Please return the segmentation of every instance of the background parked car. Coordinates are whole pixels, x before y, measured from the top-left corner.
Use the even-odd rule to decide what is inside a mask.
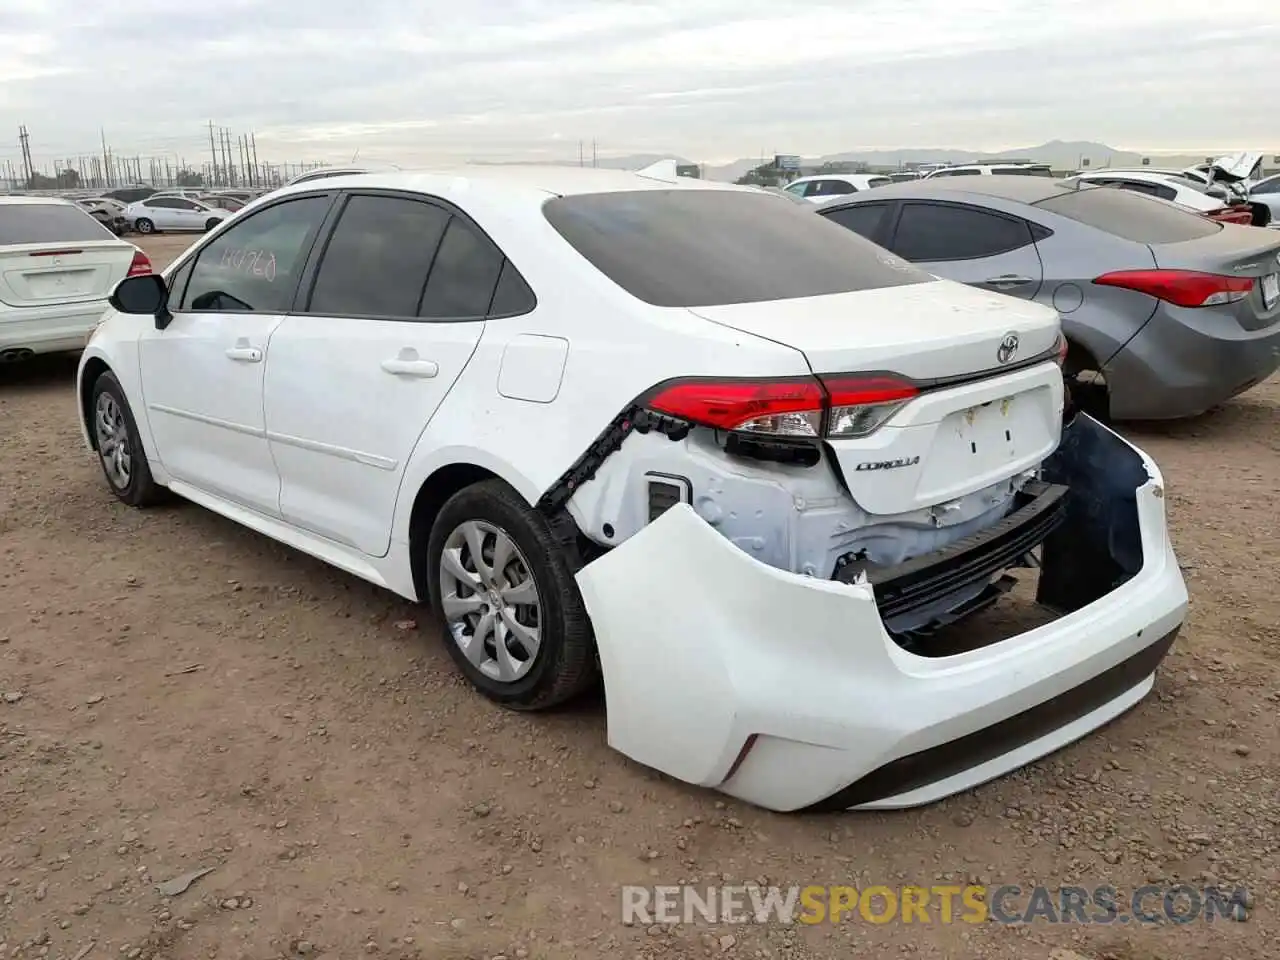
[[[233,213],[243,208],[247,201],[241,200],[236,197],[224,194],[205,194],[195,198],[197,201],[213,208],[226,210]]]
[[[1265,205],[1268,209],[1271,216],[1267,226],[1280,227],[1280,173],[1262,180],[1251,186],[1249,190],[1249,199],[1251,203]]]
[[[126,204],[110,198],[82,198],[74,202],[97,220],[105,227],[118,236],[127,232],[130,228],[128,219],[125,214]]]
[[[889,177],[876,175],[842,174],[824,174],[797,178],[784,188],[787,192],[815,203],[820,203],[834,196],[850,194],[889,184],[893,181]]]
[[[895,185],[825,204],[816,211],[940,276],[1053,306],[1059,311],[1070,346],[1066,372],[1079,383],[1085,373],[1100,372],[1105,380],[1104,408],[1117,419],[1163,419],[1196,415],[1269,377],[1280,365],[1280,237],[1271,231],[1214,222],[1156,198],[1069,181],[1021,177],[933,179]]]
[[[209,206],[201,202],[178,196],[157,195],[127,206],[126,215],[136,232],[145,234],[162,231],[188,231],[203,232],[211,229],[231,215],[230,211]]]
[[[924,175],[923,179],[933,179],[966,176],[1012,175],[1050,177],[1053,173],[1049,164],[1023,163],[972,164],[943,167],[932,170]]]
[[[1243,196],[1223,185],[1203,183],[1185,173],[1137,171],[1117,171],[1102,169],[1076,175],[1067,181],[1120,188],[1173,202],[1215,220],[1246,225],[1266,226],[1270,219],[1270,211],[1263,209],[1259,215]]]
[[[79,205],[60,199],[33,197],[0,197],[0,362],[18,361],[37,353],[80,350],[107,308],[107,298],[120,279],[151,272],[150,260],[133,245],[115,237]]]
[[[118,200],[126,204],[133,203],[147,198],[159,192],[155,187],[137,186],[112,189],[104,193],[104,197]]]

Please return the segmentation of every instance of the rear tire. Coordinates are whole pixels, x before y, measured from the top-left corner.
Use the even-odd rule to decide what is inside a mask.
[[[452,496],[441,508],[427,540],[427,569],[430,598],[451,657],[468,680],[486,697],[509,708],[528,711],[548,708],[573,698],[595,684],[599,677],[592,626],[569,564],[545,517],[502,480],[487,480],[467,487]]]
[[[141,234],[150,234],[155,232],[154,222],[146,218],[140,218],[135,221],[134,229]]]
[[[101,374],[93,385],[91,397],[92,425],[100,462],[109,487],[119,500],[131,506],[146,507],[162,501],[167,491],[154,482],[142,444],[138,428],[123,390],[114,374],[108,371]]]

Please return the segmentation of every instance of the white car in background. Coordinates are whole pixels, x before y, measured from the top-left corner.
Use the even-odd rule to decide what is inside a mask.
[[[230,211],[211,206],[186,197],[169,194],[158,194],[146,199],[129,204],[124,214],[135,231],[141,234],[169,231],[174,232],[207,232],[234,214]]]
[[[776,810],[915,806],[999,776],[1085,735],[1143,699],[1185,616],[1187,593],[1166,531],[1164,481],[1145,454],[1082,413],[1064,419],[1063,342],[1053,309],[933,277],[825,218],[756,188],[597,169],[481,167],[441,173],[340,176],[277,190],[178,258],[163,275],[123,281],[82,359],[76,384],[84,434],[117,498],[142,507],[167,490],[434,610],[455,666],[483,695],[515,709],[549,708],[604,680],[609,744],[650,767]],[[1018,568],[1042,567],[1037,593],[1053,616],[1011,637],[992,627],[965,642],[946,627],[1000,599]]]
[[[0,196],[0,363],[23,360],[34,354],[80,350],[107,309],[107,297],[122,279],[152,272],[148,257],[134,246],[116,237],[100,222],[75,203],[51,198]]]
[[[1117,188],[1140,193],[1168,201],[1213,219],[1248,225],[1253,221],[1252,209],[1247,206],[1231,205],[1227,199],[1229,192],[1223,188],[1218,196],[1210,193],[1213,187],[1201,184],[1187,174],[1137,171],[1119,171],[1103,168],[1067,178],[1066,182],[1077,182]]]
[[[853,174],[826,174],[801,177],[789,183],[784,189],[794,196],[816,203],[821,203],[835,196],[847,195],[890,184],[892,180],[888,176]]]
[[[1035,163],[994,163],[992,164],[970,164],[942,167],[931,170],[924,175],[923,179],[964,176],[1006,176],[1013,175],[1049,177],[1053,175],[1050,165]]]
[[[1280,173],[1260,180],[1249,187],[1249,202],[1254,203],[1259,203],[1266,206],[1270,210],[1271,220],[1268,226],[1280,228]]]

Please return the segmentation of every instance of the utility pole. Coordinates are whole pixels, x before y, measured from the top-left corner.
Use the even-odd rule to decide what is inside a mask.
[[[241,169],[247,184],[252,184],[252,178],[249,161],[248,143],[246,135],[238,135],[237,142],[241,163]]]
[[[252,154],[254,171],[254,186],[260,186],[262,181],[261,170],[259,166],[256,150],[256,133],[252,132],[249,134],[250,140],[250,145]]]
[[[221,128],[220,132],[222,145],[222,152],[223,166],[226,177],[226,186],[235,186],[235,180],[234,171],[231,164],[229,133],[228,128]]]
[[[580,167],[584,166],[583,142],[581,139],[578,144],[579,148],[579,165]]]
[[[592,164],[593,168],[598,167],[597,148],[597,142],[593,138],[592,147]]]
[[[34,174],[29,145],[29,135],[25,125],[20,125],[19,138],[21,148],[23,168],[25,183],[24,185],[29,186]]]
[[[218,173],[217,152],[214,141],[213,123],[211,119],[208,124],[209,132],[209,138],[212,162],[212,181],[212,185],[216,184],[218,177]]]
[[[103,128],[100,128],[100,132],[102,152],[103,186],[108,187],[112,186],[108,151],[105,138],[105,132]]]

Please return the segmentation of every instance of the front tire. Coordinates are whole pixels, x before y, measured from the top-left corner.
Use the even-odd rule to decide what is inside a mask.
[[[109,487],[119,500],[131,506],[145,507],[163,500],[164,489],[154,482],[136,423],[123,390],[113,373],[105,372],[95,381],[92,392],[93,429],[101,466]]]
[[[155,232],[154,224],[150,219],[144,218],[140,218],[135,221],[134,227],[139,234],[150,234]]]
[[[450,498],[439,512],[427,541],[430,600],[440,623],[450,655],[468,680],[487,698],[517,710],[541,710],[569,700],[598,682],[593,630],[563,550],[552,533],[545,517],[527,504],[513,488],[498,479],[468,486]]]
[[[216,218],[211,218],[205,222],[205,232],[211,231],[219,225],[221,221]]]

